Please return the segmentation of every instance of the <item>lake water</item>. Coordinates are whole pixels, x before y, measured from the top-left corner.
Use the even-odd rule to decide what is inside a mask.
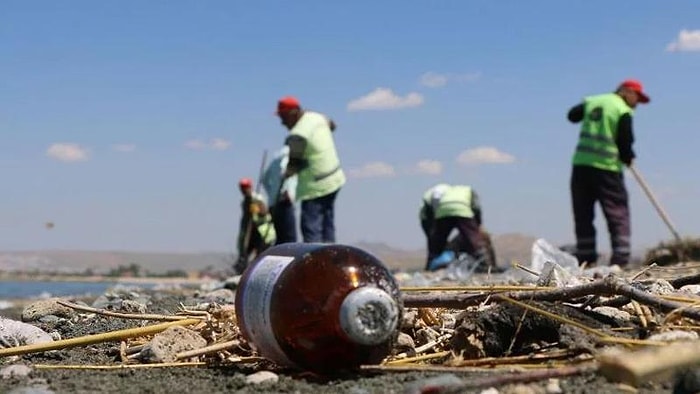
[[[97,296],[102,294],[108,289],[118,284],[117,282],[80,282],[58,281],[0,281],[0,309],[7,306],[7,299],[14,299],[55,296],[90,295]],[[149,288],[153,285],[147,284],[134,285],[144,288]],[[123,286],[128,286],[133,285],[126,283],[119,283]]]

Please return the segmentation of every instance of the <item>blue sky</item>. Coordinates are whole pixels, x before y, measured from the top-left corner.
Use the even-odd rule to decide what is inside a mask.
[[[625,77],[639,78],[652,98],[652,104],[640,107],[635,116],[637,164],[682,235],[697,236],[700,216],[695,169],[700,168],[697,98],[700,64],[700,3],[676,0],[671,7],[659,1],[616,2],[506,1],[305,1],[122,1],[116,2],[6,0],[0,3],[0,154],[0,250],[43,249],[92,249],[158,251],[231,251],[236,236],[240,197],[235,184],[241,176],[257,176],[263,151],[281,147],[286,131],[272,114],[279,96],[295,94],[305,107],[326,113],[337,122],[336,143],[349,180],[337,199],[338,242],[351,243],[364,240],[417,249],[425,244],[416,215],[423,190],[438,182],[469,183],[481,194],[486,228],[496,234],[518,232],[543,237],[557,244],[574,242],[569,190],[570,160],[579,129],[565,120],[566,111],[586,95],[611,91]],[[672,237],[632,177],[625,179],[631,196],[633,248],[640,249]],[[609,250],[605,223],[597,218],[601,250]],[[56,224],[50,231],[44,227],[47,220]]]

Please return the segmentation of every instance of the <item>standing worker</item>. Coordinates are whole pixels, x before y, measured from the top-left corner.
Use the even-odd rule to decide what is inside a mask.
[[[263,175],[262,183],[268,197],[268,205],[274,227],[276,234],[276,244],[297,242],[297,236],[295,212],[295,198],[297,183],[297,176],[293,175],[284,179],[284,174],[286,169],[289,157],[289,147],[285,145],[275,156],[266,169]]]
[[[238,258],[234,268],[239,274],[245,270],[251,257],[258,255],[274,243],[276,235],[265,203],[261,195],[253,191],[252,179],[248,178],[242,178],[239,182],[239,188],[243,196],[241,204],[241,217],[237,242]]]
[[[289,148],[289,158],[285,173],[286,178],[296,174],[298,178],[296,197],[301,203],[301,230],[304,242],[313,242],[334,243],[336,239],[335,234],[334,211],[335,200],[340,189],[347,181],[340,164],[333,137],[335,125],[331,120],[322,114],[313,111],[303,110],[296,98],[288,96],[278,100],[277,112],[282,124],[290,131],[285,143]]]
[[[578,143],[573,158],[573,167],[570,184],[577,242],[576,255],[580,263],[596,264],[598,259],[596,244],[596,230],[593,223],[595,203],[599,201],[607,222],[612,250],[610,264],[628,265],[630,256],[630,217],[628,205],[628,197],[623,178],[623,165],[630,166],[635,156],[632,147],[634,140],[632,121],[633,109],[640,103],[647,103],[651,100],[644,92],[641,82],[634,80],[626,80],[619,85],[615,92],[586,97],[583,102],[571,108],[568,113],[568,120],[573,123],[582,122]]]
[[[485,264],[479,264],[486,267],[495,265],[495,261],[491,261],[492,253],[487,252],[483,233],[481,229],[482,221],[482,213],[478,196],[470,186],[462,185],[450,185],[442,183],[434,186],[427,190],[424,194],[419,215],[422,227],[428,242],[428,256],[425,269],[432,271],[445,266],[449,261],[441,262],[437,259],[447,248],[448,238],[453,229],[457,229],[459,233],[458,239],[458,250],[468,254],[477,261],[481,260]]]

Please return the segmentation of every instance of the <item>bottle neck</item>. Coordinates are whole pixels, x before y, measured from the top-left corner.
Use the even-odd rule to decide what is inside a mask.
[[[395,300],[386,292],[378,288],[370,286],[364,286],[351,291],[342,302],[340,310],[340,324],[343,331],[353,342],[363,345],[377,345],[389,339],[398,327],[399,309]]]

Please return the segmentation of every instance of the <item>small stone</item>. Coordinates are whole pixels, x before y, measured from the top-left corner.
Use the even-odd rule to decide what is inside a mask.
[[[679,289],[679,292],[687,293],[695,295],[700,295],[700,285],[694,284],[696,285],[688,285],[684,286]]]
[[[419,330],[416,333],[416,337],[418,340],[417,342],[421,344],[425,344],[429,342],[434,341],[436,340],[439,334],[433,330],[429,330],[424,328]]]
[[[593,311],[600,314],[614,319],[620,322],[629,322],[631,319],[631,315],[627,311],[621,310],[617,308],[605,306],[598,307],[594,308],[593,307]]]
[[[76,314],[73,309],[69,308],[58,303],[59,298],[48,298],[50,299],[40,300],[35,302],[25,307],[21,315],[21,320],[25,322],[31,322],[39,320],[46,316],[53,316],[69,318]]]
[[[13,364],[15,365],[10,365],[0,369],[0,377],[3,379],[8,379],[12,377],[24,377],[28,376],[32,372],[32,368],[26,365],[22,364]]]
[[[409,310],[404,313],[402,318],[401,329],[406,331],[415,328],[418,320],[418,311],[414,309],[413,310]]]
[[[444,391],[446,389],[458,386],[464,382],[454,374],[443,374],[427,379],[422,379],[410,383],[405,386],[404,394],[408,394],[433,393],[433,392],[438,393]]]
[[[160,333],[156,334],[150,342],[146,344],[139,354],[139,358],[146,362],[160,363],[163,362],[173,362],[177,360],[176,355],[181,352],[186,351],[203,348],[207,345],[206,340],[197,332],[178,326],[173,326]]]
[[[53,341],[52,337],[47,333],[34,325],[0,317],[0,348],[16,347],[17,346],[51,342]]]
[[[559,379],[552,378],[548,380],[548,381],[545,389],[547,394],[558,394],[563,392],[560,386],[560,384]]]
[[[54,394],[56,393],[44,385],[34,385],[33,386],[14,388],[6,394]]]
[[[234,276],[227,278],[223,283],[223,288],[235,291],[240,283],[241,275],[234,275]]]
[[[398,336],[396,344],[396,346],[402,349],[408,349],[412,350],[415,348],[415,344],[413,338],[409,335],[405,333],[401,332]]]
[[[505,394],[537,394],[542,393],[541,389],[539,390],[538,390],[531,385],[518,384],[510,387],[508,389],[504,389],[503,392]]]
[[[203,297],[203,302],[222,304],[235,304],[235,292],[227,288],[221,288],[223,289],[218,289],[208,293]]]
[[[499,394],[499,392],[496,388],[492,387],[489,388],[481,391],[480,394]]]
[[[147,309],[146,305],[134,300],[122,300],[121,305],[119,309],[122,312],[128,313],[145,314]]]
[[[675,292],[675,288],[666,280],[662,279],[655,279],[653,280],[643,281],[639,282],[635,282],[633,286],[641,289],[655,295],[667,295],[671,294]]]
[[[697,333],[693,331],[671,330],[649,336],[647,339],[653,341],[663,341],[667,342],[682,341],[691,341],[696,340],[699,338]]]
[[[279,376],[271,371],[260,371],[247,376],[245,380],[247,384],[258,384],[266,382],[275,383],[279,381]]]

